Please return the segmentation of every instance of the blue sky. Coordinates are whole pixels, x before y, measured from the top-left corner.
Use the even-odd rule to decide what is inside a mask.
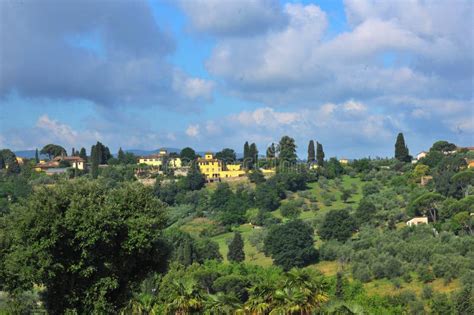
[[[300,156],[304,158],[308,140],[313,139],[324,144],[326,155],[353,158],[364,156],[392,156],[396,133],[403,132],[412,154],[427,148],[436,140],[443,139],[462,145],[474,145],[473,58],[473,3],[469,1],[374,1],[370,0],[320,1],[229,0],[137,1],[71,1],[65,6],[55,0],[35,1],[12,1],[0,1],[0,146],[16,150],[31,149],[56,142],[68,148],[89,147],[98,140],[116,150],[120,147],[128,149],[149,149],[190,146],[200,151],[230,147],[240,152],[245,141],[256,142],[260,151],[265,152],[267,146],[287,134],[296,139]]]

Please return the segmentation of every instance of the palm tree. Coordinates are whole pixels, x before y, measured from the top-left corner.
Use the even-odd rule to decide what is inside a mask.
[[[245,311],[253,315],[261,315],[268,314],[272,307],[274,295],[276,288],[276,284],[270,280],[266,280],[257,283],[249,289],[249,298],[245,304]]]
[[[189,314],[195,311],[200,311],[202,307],[203,303],[203,298],[200,291],[197,287],[196,282],[190,280],[176,279],[173,283],[174,295],[175,295],[169,303],[167,303],[165,308],[167,313],[173,313],[173,312],[177,315],[184,315]]]
[[[128,304],[121,313],[123,315],[133,314],[134,315],[158,315],[158,304],[155,297],[150,294],[143,293],[133,297]]]
[[[211,315],[216,314],[214,315],[225,314],[234,314],[244,310],[242,310],[239,301],[235,296],[222,293],[221,291],[216,294],[209,294],[206,301],[204,302],[205,310],[204,314]]]

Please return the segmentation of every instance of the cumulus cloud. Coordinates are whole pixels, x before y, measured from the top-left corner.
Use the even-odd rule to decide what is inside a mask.
[[[285,18],[281,11],[279,2],[275,0],[232,0],[228,1],[216,0],[192,0],[194,1],[180,0],[179,4],[190,20],[193,30],[219,36],[243,36],[241,35],[253,36],[256,34],[265,32],[269,29],[277,28],[286,23]]]
[[[199,134],[199,125],[197,124],[193,125],[189,125],[187,129],[186,130],[186,134],[191,137],[197,137]]]
[[[355,98],[367,101],[383,95],[439,98],[472,97],[472,83],[474,55],[472,46],[473,36],[472,19],[473,5],[471,1],[441,2],[399,1],[387,1],[374,3],[370,1],[346,1],[346,11],[351,28],[329,39],[325,39],[329,21],[327,14],[316,5],[286,4],[283,10],[289,21],[285,27],[259,36],[250,36],[238,39],[221,37],[207,62],[207,68],[211,73],[224,81],[230,92],[240,97],[274,105],[308,105],[315,100],[319,102],[340,102],[350,98]],[[248,47],[252,47],[252,53],[248,53]]]
[[[154,19],[148,2],[143,0],[133,1],[122,0],[108,1],[77,0],[64,2],[49,0],[39,2],[29,0],[25,1],[0,1],[0,63],[2,70],[0,78],[0,97],[15,91],[27,97],[41,97],[53,99],[86,99],[103,106],[126,105],[151,105],[166,106],[175,108],[177,104],[190,107],[195,101],[208,100],[212,91],[212,84],[203,79],[190,77],[178,70],[166,60],[175,51],[175,44],[169,35],[161,30]],[[177,81],[183,88],[174,88]]]

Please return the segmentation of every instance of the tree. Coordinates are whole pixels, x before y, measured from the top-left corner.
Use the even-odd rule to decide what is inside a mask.
[[[329,159],[329,160],[326,167],[326,174],[328,178],[335,178],[340,176],[344,174],[344,169],[343,167],[337,158],[333,157]]]
[[[343,299],[344,297],[344,289],[343,276],[342,272],[337,272],[336,277],[336,281],[335,296],[339,299]]]
[[[43,301],[48,314],[62,314],[69,310],[79,314],[116,313],[127,303],[133,289],[138,285],[152,272],[164,272],[170,252],[162,237],[162,232],[166,224],[165,209],[161,202],[154,197],[151,189],[138,184],[125,184],[112,189],[96,181],[78,180],[73,183],[67,182],[51,187],[40,187],[30,196],[26,202],[15,208],[7,218],[7,240],[2,240],[2,244],[8,244],[3,258],[5,262],[2,282],[9,292],[30,290],[40,282],[44,286]]]
[[[250,182],[258,184],[261,183],[265,182],[265,178],[261,170],[257,169],[254,170],[248,173],[248,178]]]
[[[120,164],[125,164],[126,160],[125,162],[125,154],[121,147],[120,146],[117,156],[117,158]]]
[[[21,169],[18,163],[16,155],[10,150],[8,149],[2,149],[4,150],[0,150],[0,169],[5,168],[7,169],[7,174],[16,174],[20,173]]]
[[[198,190],[204,187],[206,180],[204,176],[202,174],[197,166],[198,165],[192,165],[189,169],[187,174],[186,177],[180,179],[178,183],[178,185],[181,189],[191,191]]]
[[[38,164],[40,162],[38,149],[36,147],[35,154],[35,163]]]
[[[315,148],[314,141],[312,140],[309,141],[308,150],[308,160],[307,158],[308,163],[310,163],[314,162],[316,158],[315,155]]]
[[[347,203],[348,199],[350,198],[352,194],[350,189],[342,189],[341,200],[345,203]]]
[[[473,171],[469,169],[464,171],[454,174],[451,179],[453,183],[457,184],[464,192],[465,198],[468,195],[470,186],[474,185],[474,171]]]
[[[443,141],[438,141],[434,143],[430,149],[430,151],[436,151],[444,153],[446,153],[454,151],[457,149],[456,145],[447,141],[445,141],[441,140]]]
[[[356,210],[356,214],[355,216],[359,224],[365,224],[372,222],[374,218],[374,216],[377,210],[374,204],[367,198],[363,198],[360,202],[359,205]]]
[[[409,151],[407,146],[406,146],[404,138],[403,133],[399,133],[396,140],[395,147],[395,158],[402,162],[410,162],[411,160],[411,156],[409,155]]]
[[[6,165],[2,154],[1,153],[0,151],[0,170],[5,168]]]
[[[258,151],[255,143],[252,143],[249,148],[249,164],[248,168],[251,169],[257,168],[258,164]]]
[[[93,179],[97,179],[99,173],[100,155],[99,149],[95,146],[93,145],[91,149],[91,175]]]
[[[327,240],[331,239],[335,239],[339,241],[344,241],[348,239],[356,229],[356,223],[354,219],[346,209],[342,209],[340,210],[332,210],[327,213],[321,226],[319,230],[319,233],[322,239]]]
[[[323,149],[323,147],[321,143],[317,142],[317,149],[316,156],[317,164],[319,167],[323,167],[324,165],[324,159],[325,155]]]
[[[48,155],[48,156],[50,160],[55,157],[58,156],[67,156],[67,152],[66,151],[62,146],[54,144],[47,144],[41,149],[40,153]]]
[[[85,148],[83,146],[80,151],[79,156],[81,158],[85,161],[87,161],[87,153]]]
[[[269,211],[273,211],[277,209],[280,205],[280,199],[276,187],[271,185],[266,182],[261,184],[257,185],[255,193],[255,203],[258,208],[262,210]]]
[[[188,163],[195,160],[196,158],[196,154],[195,150],[189,147],[186,147],[181,150],[180,155],[181,160],[187,164]]]
[[[276,150],[275,145],[273,142],[267,149],[266,154],[266,158],[272,160],[270,159],[274,159],[276,156]]]
[[[437,193],[432,192],[428,192],[420,196],[410,203],[408,207],[408,212],[413,215],[427,215],[433,223],[437,223],[438,210],[442,202],[445,198],[441,195]]]
[[[244,243],[241,235],[240,232],[235,232],[232,240],[228,247],[228,250],[227,259],[232,262],[241,262],[245,260],[244,245]]]
[[[288,270],[294,267],[303,267],[318,261],[318,252],[314,247],[313,228],[300,220],[293,220],[281,225],[276,225],[271,227],[264,241],[264,249],[265,255],[272,257],[273,261],[276,265],[281,266],[284,270]]]
[[[288,136],[283,136],[280,141],[279,144],[279,155],[280,163],[285,162],[290,164],[291,165],[297,162],[296,147],[295,140],[292,138]]]
[[[248,169],[248,165],[250,157],[250,149],[248,141],[247,140],[244,144],[243,154],[243,158],[244,168],[247,169]]]
[[[220,160],[227,164],[228,163],[234,163],[236,160],[236,154],[234,150],[229,148],[225,148],[221,151],[216,153],[215,157]]]

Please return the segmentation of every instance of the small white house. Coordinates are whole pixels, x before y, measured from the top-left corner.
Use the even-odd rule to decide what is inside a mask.
[[[428,224],[428,217],[414,217],[414,218],[406,222],[407,226],[415,226],[421,224]]]
[[[426,157],[427,153],[428,152],[422,151],[416,155],[416,160],[418,161],[423,158]]]

